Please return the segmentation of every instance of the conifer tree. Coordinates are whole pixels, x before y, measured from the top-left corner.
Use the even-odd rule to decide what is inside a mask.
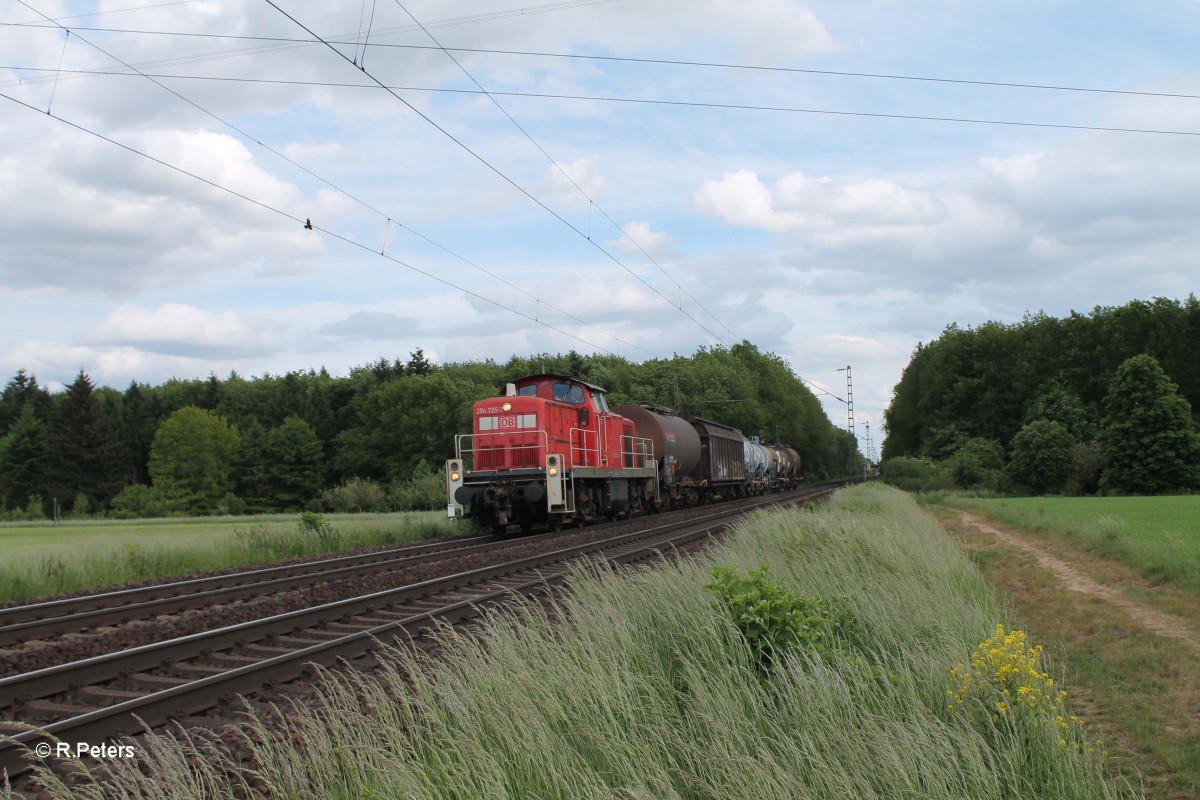
[[[410,354],[410,359],[404,367],[404,374],[411,375],[426,375],[433,371],[433,365],[427,358],[424,353],[422,348],[418,348]]]
[[[50,472],[52,493],[65,504],[80,494],[86,495],[92,508],[104,507],[124,486],[124,462],[117,422],[106,413],[89,377],[82,370],[63,395],[57,396],[50,432]]]
[[[9,381],[0,397],[0,436],[5,435],[9,429],[20,417],[25,406],[31,406],[36,416],[44,423],[49,421],[51,402],[51,397],[48,391],[38,385],[36,377],[27,373],[25,369],[19,369],[16,375]]]
[[[31,495],[44,493],[47,470],[48,428],[36,415],[33,404],[25,406],[20,416],[9,428],[8,433],[0,438],[0,501],[7,510],[25,508]]]

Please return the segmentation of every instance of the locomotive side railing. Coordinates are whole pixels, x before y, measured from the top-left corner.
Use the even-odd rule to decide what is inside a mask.
[[[572,465],[580,467],[601,467],[600,437],[597,431],[589,428],[574,427],[569,430],[570,460]]]
[[[622,452],[623,462],[631,465],[636,468],[647,468],[652,466],[657,467],[657,461],[654,455],[653,440],[648,438],[622,436],[623,442],[628,442]]]
[[[511,440],[515,434],[508,432],[460,434],[455,436],[455,456],[463,465],[463,470],[469,472],[479,469],[517,469],[544,468],[549,445],[547,432],[539,430],[520,433],[522,437],[537,437],[532,444],[515,444]],[[575,466],[621,468],[627,465],[638,468],[658,467],[652,440],[647,438],[623,436],[620,464],[602,464],[599,433],[593,429],[573,428],[570,433],[571,464]]]

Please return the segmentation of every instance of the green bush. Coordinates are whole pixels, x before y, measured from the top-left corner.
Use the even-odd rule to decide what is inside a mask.
[[[445,509],[447,501],[447,494],[445,476],[439,471],[434,471],[425,460],[421,460],[416,467],[410,480],[395,485],[392,490],[389,504],[392,510],[400,511]]]
[[[357,513],[387,510],[387,498],[384,489],[374,480],[353,477],[338,486],[325,490],[320,497],[325,508],[335,512],[352,512]]]
[[[29,520],[41,520],[46,518],[44,503],[41,495],[37,494],[32,494],[29,498],[26,511],[26,518]]]
[[[947,464],[952,473],[955,484],[962,489],[981,489],[987,491],[995,491],[1000,487],[1002,471],[1004,467],[1004,452],[999,442],[993,439],[981,438],[973,438],[968,441],[951,456]]]
[[[311,537],[322,551],[328,551],[335,550],[340,544],[340,534],[324,518],[321,514],[306,511],[301,514],[300,521],[298,525],[298,533],[302,536]]]
[[[91,503],[86,493],[80,492],[76,496],[72,504],[70,514],[74,518],[86,518],[89,514],[91,510]]]
[[[232,492],[227,492],[223,499],[219,502],[215,508],[215,514],[222,516],[240,516],[246,514],[248,510],[248,504]]]
[[[947,491],[955,489],[954,478],[950,470],[926,458],[898,456],[887,460],[882,466],[882,478],[885,482],[903,490],[912,492]]]
[[[139,484],[133,484],[126,487],[112,500],[110,505],[113,516],[123,519],[169,516],[183,513],[186,504],[182,501],[168,498],[156,487]]]
[[[713,580],[705,587],[718,596],[748,644],[759,670],[769,670],[785,650],[796,648],[810,649],[825,658],[835,651],[843,650],[856,631],[855,620],[843,602],[819,596],[804,598],[769,580],[769,566],[762,565],[745,576],[739,576],[734,568],[725,566],[713,568],[711,572]]]

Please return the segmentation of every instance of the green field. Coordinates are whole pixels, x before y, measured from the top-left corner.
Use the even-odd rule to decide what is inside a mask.
[[[444,645],[436,659],[407,652],[381,653],[382,673],[326,675],[316,696],[272,719],[248,711],[239,750],[209,731],[145,737],[141,756],[109,762],[105,785],[69,784],[44,773],[49,797],[223,798],[257,794],[302,800],[367,798],[576,798],[782,800],[857,800],[863,798],[1078,800],[1133,800],[1140,792],[1103,776],[1103,754],[1077,724],[1054,721],[1058,700],[1036,708],[1001,692],[999,663],[968,668],[1004,617],[991,588],[930,517],[899,491],[874,484],[847,490],[818,510],[795,509],[756,515],[702,554],[649,569],[582,568],[557,614],[532,600],[517,609],[489,614],[470,632],[441,630]],[[799,598],[809,605],[805,634],[825,642],[821,648],[796,639],[765,666],[755,658],[750,638],[755,630],[711,584],[717,564],[745,573],[768,564],[770,580],[797,598],[757,612],[777,616]],[[851,620],[834,636],[820,604],[843,609]]]
[[[441,512],[408,512],[384,514],[335,514],[317,518],[322,524],[303,525],[300,515],[150,519],[129,521],[99,520],[64,522],[0,523],[0,603],[204,571],[465,532],[465,526],[454,527]]]
[[[1067,497],[986,499],[947,495],[940,501],[953,507],[973,510],[1022,530],[1063,537],[1087,551],[1134,566],[1153,580],[1170,582],[1193,591],[1200,591],[1200,496],[1120,497]]]

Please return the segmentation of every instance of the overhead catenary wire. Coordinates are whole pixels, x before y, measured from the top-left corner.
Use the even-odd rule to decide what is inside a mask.
[[[607,349],[519,310],[454,283],[440,276],[394,257],[381,253],[358,241],[272,205],[185,169],[59,115],[45,112],[28,103],[0,91],[0,97],[45,117],[49,117],[69,127],[92,136],[223,192],[290,220],[311,230],[318,231],[332,238],[387,260],[438,282],[457,291],[554,331],[598,351],[613,355],[617,355]]]
[[[675,59],[481,48],[448,47],[381,42],[375,41],[370,47],[415,50],[434,50],[457,53],[562,59],[730,70],[858,78],[999,88],[1009,88],[1045,91],[1137,96],[1157,98],[1200,99],[1200,94],[1074,86],[1056,84],[966,79],[941,76],[925,76],[870,72],[843,71],[806,68]],[[121,28],[76,28],[76,30],[116,33],[285,43],[290,46],[319,45],[318,40],[289,37],[236,34],[227,34]],[[352,43],[347,33],[339,36],[326,37],[327,41],[339,43]],[[377,32],[377,36],[412,29],[416,26],[407,26]],[[0,26],[43,27],[38,23],[0,23]],[[450,23],[427,23],[424,27],[442,26]],[[224,52],[210,57],[223,58],[232,53]],[[595,0],[595,2],[614,2],[619,0]]]
[[[706,109],[837,116],[995,126],[1007,126],[1130,134],[1194,137],[1200,136],[1200,131],[1127,127],[922,115],[728,103],[586,95],[576,95],[492,90],[486,93],[477,89],[463,89],[386,84],[379,82],[369,84],[327,81],[314,81],[153,73],[149,72],[133,73],[108,70],[62,70],[67,74],[126,76],[144,76],[166,79],[357,89],[476,95],[490,94],[495,96],[572,101],[586,101],[625,104]],[[10,66],[0,68],[55,73],[54,69]],[[9,81],[0,87],[19,85],[20,81]],[[576,229],[576,233],[587,234]]]
[[[589,238],[586,232],[581,230],[449,131],[376,78],[365,69],[360,69],[361,73],[437,130],[511,186],[543,209],[660,297],[674,308],[675,304],[660,291],[631,269],[599,243]],[[311,36],[321,41],[330,50],[349,63],[354,64],[337,47],[326,41],[272,0],[264,1]],[[700,322],[684,312],[686,316],[718,342],[723,340]]]
[[[71,15],[54,18],[57,22],[116,14],[153,9],[169,6],[191,4],[189,3],[200,2],[203,0],[171,0],[165,2],[122,8]]]
[[[522,288],[391,217],[365,201],[316,173],[252,135],[160,82],[156,77],[141,72],[134,66],[77,33],[76,38],[140,76],[146,78],[172,95],[307,174],[377,215],[389,225],[394,224],[440,250],[532,299],[539,305],[543,304],[558,313],[620,344],[652,356],[656,354],[585,321],[536,296]],[[16,1],[51,22],[49,17],[21,0]],[[71,30],[65,26],[58,25],[69,37]]]
[[[624,0],[566,0],[537,6],[503,10],[443,19],[426,24],[430,27],[446,27],[500,20],[519,16],[523,17],[584,7],[620,2]],[[277,37],[242,37],[231,37],[273,42],[260,47],[229,51],[221,53],[179,57],[143,65],[148,66],[189,63],[249,55],[255,55],[321,44],[314,39],[289,39]],[[416,31],[416,26],[409,25],[376,30],[376,37]],[[348,32],[330,38],[340,44],[354,44],[356,32]],[[0,23],[0,26],[19,27],[42,27],[45,23],[28,22],[24,23]],[[100,28],[90,28],[86,30],[106,31]],[[106,32],[120,32],[119,29],[110,29]],[[203,34],[175,34],[199,36]]]
[[[489,100],[551,164],[562,176],[566,178],[589,203],[589,216],[587,238],[591,242],[591,212],[593,207],[608,220],[624,239],[630,242],[665,276],[676,286],[681,293],[685,294],[734,338],[737,338],[724,322],[711,312],[672,276],[594,200],[572,176],[542,146],[492,94],[488,92],[469,70],[411,13],[401,0],[393,0],[396,4],[428,37]],[[679,302],[675,306],[683,315],[690,317]]]
[[[841,398],[815,383],[806,379],[801,374],[794,373],[799,380],[815,388],[820,392],[844,404],[848,402],[845,398]],[[845,371],[843,370],[834,370],[837,371]]]

